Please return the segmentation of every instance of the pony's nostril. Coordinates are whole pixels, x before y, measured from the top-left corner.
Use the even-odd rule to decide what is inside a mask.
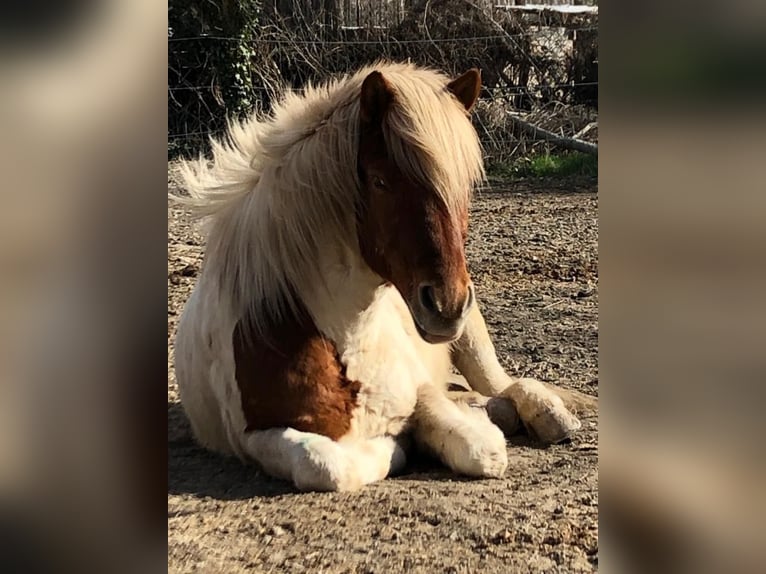
[[[420,301],[423,307],[428,311],[432,313],[436,313],[439,311],[435,296],[435,291],[433,285],[425,284],[420,286],[419,293]]]

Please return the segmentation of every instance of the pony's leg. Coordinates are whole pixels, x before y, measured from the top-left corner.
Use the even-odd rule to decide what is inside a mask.
[[[475,477],[499,477],[503,475],[508,465],[505,439],[501,430],[491,422],[485,409],[472,407],[466,402],[454,402],[437,387],[430,385],[424,385],[419,388],[414,420],[413,432],[416,444],[435,455],[450,468],[459,473]]]
[[[449,399],[458,404],[474,408],[483,409],[487,414],[492,423],[499,427],[506,436],[510,436],[516,433],[519,429],[521,423],[517,412],[513,403],[510,399],[503,397],[489,397],[478,392],[474,391],[447,391],[446,395]]]
[[[462,336],[453,347],[452,358],[453,362],[472,388],[487,396],[496,397],[506,397],[512,401],[524,426],[541,441],[547,443],[556,443],[568,437],[582,425],[567,407],[584,411],[596,409],[596,401],[586,395],[547,385],[534,379],[509,377],[500,364],[480,310],[476,304],[470,313]]]
[[[267,473],[275,477],[292,481],[300,491],[349,491],[382,479],[403,467],[406,461],[404,450],[393,437],[386,436],[356,441],[338,442],[322,435],[304,432],[289,428],[277,428],[266,430],[249,432],[245,441],[247,454],[257,461]]]

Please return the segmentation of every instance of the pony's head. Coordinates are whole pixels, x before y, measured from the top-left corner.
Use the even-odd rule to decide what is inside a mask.
[[[369,72],[362,84],[359,103],[359,141],[357,167],[361,188],[360,207],[357,220],[357,232],[362,257],[370,268],[397,288],[408,305],[418,331],[424,340],[432,343],[453,341],[460,336],[467,316],[475,301],[474,289],[467,270],[465,252],[468,218],[468,201],[474,184],[482,172],[480,145],[467,114],[478,98],[481,84],[479,70],[473,69],[454,80],[413,87],[389,79],[379,71]]]

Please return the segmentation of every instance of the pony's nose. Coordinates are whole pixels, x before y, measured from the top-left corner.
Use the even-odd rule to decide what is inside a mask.
[[[460,298],[454,296],[443,287],[438,286],[428,282],[420,283],[418,291],[419,301],[422,307],[429,313],[437,316],[442,319],[453,320],[457,320],[463,317],[471,308],[475,300],[474,288],[472,284],[468,284],[464,297]]]

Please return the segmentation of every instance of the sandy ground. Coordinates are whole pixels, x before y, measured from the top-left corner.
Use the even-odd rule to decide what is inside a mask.
[[[596,416],[583,419],[583,429],[568,443],[542,449],[522,434],[508,439],[509,468],[503,480],[464,480],[425,458],[414,461],[406,474],[349,494],[296,494],[288,484],[265,477],[255,467],[205,452],[195,445],[178,400],[173,371],[172,353],[175,325],[199,271],[203,241],[177,208],[168,207],[168,422],[169,426],[168,563],[170,572],[232,573],[249,572],[341,573],[588,572],[598,569],[598,461]],[[474,202],[468,251],[469,264],[480,302],[502,364],[512,374],[534,377],[598,395],[598,315],[597,192],[595,180],[559,181],[514,182],[481,192]],[[169,187],[176,185],[169,174]]]

